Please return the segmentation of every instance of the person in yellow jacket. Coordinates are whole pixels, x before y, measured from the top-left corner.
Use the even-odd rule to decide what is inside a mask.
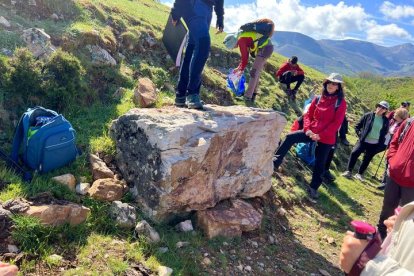
[[[274,32],[274,24],[272,20],[265,18],[263,19],[259,19],[253,22],[244,25],[240,28],[243,30],[243,26],[250,24],[257,26],[257,31],[241,31],[237,36],[237,43],[235,43],[234,47],[238,46],[241,54],[241,60],[237,68],[232,72],[236,74],[242,74],[247,66],[249,55],[256,58],[250,71],[250,79],[247,90],[244,95],[245,101],[254,101],[257,94],[258,83],[260,75],[266,61],[271,55],[273,52],[273,46],[271,40],[271,38]],[[262,34],[265,29],[267,33]]]

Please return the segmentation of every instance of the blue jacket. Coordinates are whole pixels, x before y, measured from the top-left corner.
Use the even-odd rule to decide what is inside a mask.
[[[171,10],[172,18],[177,21],[178,20],[186,13],[189,11],[189,5],[192,5],[194,2],[194,0],[175,0],[174,4]],[[224,4],[224,0],[201,0],[212,6],[214,6],[214,9],[217,16],[217,20],[216,27],[221,28],[223,28]]]

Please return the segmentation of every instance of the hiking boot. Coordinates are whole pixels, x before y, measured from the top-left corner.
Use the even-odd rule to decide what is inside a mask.
[[[346,146],[349,146],[350,144],[350,143],[346,138],[342,138],[344,139],[341,139],[341,143]]]
[[[186,97],[186,103],[188,108],[191,109],[197,109],[202,110],[203,108],[203,104],[200,99],[200,96],[197,94],[191,94]]]
[[[319,198],[319,194],[317,190],[313,189],[312,187],[308,187],[307,191],[310,198],[315,200]]]
[[[257,94],[258,93],[253,93],[252,98],[252,102],[256,102],[255,101]]]
[[[185,96],[179,97],[176,96],[175,101],[175,106],[180,107],[186,107],[186,98]]]
[[[376,187],[378,190],[384,190],[386,186],[386,183],[381,183],[380,185]]]
[[[323,177],[325,181],[331,183],[329,182],[333,182],[335,181],[335,177],[333,176],[329,170],[328,170],[324,173]]]
[[[250,98],[246,96],[244,96],[244,101],[249,102],[253,102],[253,98]]]
[[[349,179],[353,178],[352,177],[352,173],[349,171],[346,171],[340,175]]]
[[[358,173],[354,175],[354,178],[362,182],[366,181],[365,180],[363,176],[360,174]]]

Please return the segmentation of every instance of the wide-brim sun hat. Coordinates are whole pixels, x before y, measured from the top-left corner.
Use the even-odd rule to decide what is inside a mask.
[[[231,33],[227,35],[226,36],[223,41],[223,43],[227,49],[231,50],[232,49],[236,47],[238,39],[238,33]]]
[[[380,106],[388,110],[389,108],[389,103],[386,101],[382,101],[380,102],[375,106],[378,107]]]
[[[340,74],[336,73],[331,73],[326,79],[326,80],[331,82],[338,83],[342,84],[344,82],[342,76]]]

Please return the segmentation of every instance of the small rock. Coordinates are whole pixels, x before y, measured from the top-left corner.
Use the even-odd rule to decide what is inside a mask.
[[[240,265],[236,267],[241,271],[245,270],[244,269],[243,265]]]
[[[8,248],[8,252],[13,253],[18,253],[19,251],[18,247],[15,245],[8,245],[7,248]]]
[[[264,263],[258,262],[257,264],[261,267],[265,267]]]
[[[158,247],[158,252],[163,253],[161,254],[168,252],[169,248],[168,250],[168,247],[160,247],[159,249]]]
[[[187,242],[184,242],[180,241],[176,243],[176,248],[181,248],[189,245],[191,243]]]
[[[204,252],[204,257],[210,256],[208,255],[210,254],[206,252],[205,254]]]
[[[258,244],[256,241],[250,241],[250,242],[252,246],[252,247],[257,248],[258,248],[259,245]]]
[[[138,222],[135,228],[135,231],[136,235],[143,235],[151,242],[152,242],[156,243],[160,241],[160,237],[158,233],[147,221],[143,220],[139,222]]]
[[[55,254],[48,256],[47,259],[48,262],[54,264],[60,264],[60,263],[63,259],[63,257],[59,255]]]
[[[326,270],[320,269],[319,270],[320,274],[322,274],[324,276],[331,276]]]
[[[52,180],[56,181],[56,182],[61,184],[67,186],[70,190],[75,191],[76,187],[76,179],[74,175],[70,174],[66,174],[58,176],[52,178]]]
[[[246,271],[251,272],[252,270],[251,266],[247,265],[249,266],[245,266],[244,269]]]
[[[207,266],[211,265],[212,262],[211,261],[209,258],[205,257],[202,262],[203,264]]]
[[[50,17],[52,20],[57,21],[59,20],[59,16],[55,13],[53,13]]]
[[[173,273],[173,269],[170,268],[165,266],[159,266],[158,271],[158,275],[161,276],[168,276],[172,274]]]
[[[274,237],[270,235],[268,238],[270,244],[275,244],[275,238]]]
[[[175,226],[175,229],[180,232],[189,232],[194,230],[192,224],[191,220],[187,220],[182,222],[181,222]]]
[[[2,16],[0,16],[0,25],[4,26],[6,28],[10,28],[11,26],[11,25],[7,19],[6,19]]]
[[[283,208],[281,208],[283,207],[279,208],[277,212],[278,214],[278,215],[282,216],[286,216],[285,215],[287,211]]]
[[[76,185],[76,193],[82,195],[86,195],[88,192],[91,185],[90,183],[78,183],[80,184]]]
[[[247,255],[246,260],[248,260],[248,261],[252,260],[252,258],[248,256]]]
[[[229,244],[227,242],[223,242],[223,246],[228,246]]]

